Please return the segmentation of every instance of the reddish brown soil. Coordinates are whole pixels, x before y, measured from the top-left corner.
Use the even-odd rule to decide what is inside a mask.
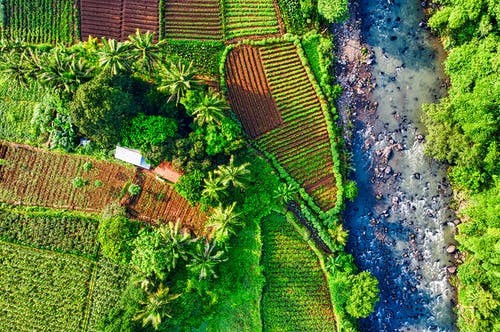
[[[130,197],[128,192],[121,201],[128,209],[132,217],[152,223],[181,220],[185,228],[198,235],[203,233],[207,215],[196,207],[191,207],[187,201],[174,191],[171,185],[156,179],[154,172],[145,171],[113,162],[93,159],[82,156],[57,153],[35,148],[28,146],[0,141],[0,201],[6,203],[17,205],[40,206],[69,209],[93,212],[100,212],[108,205],[114,202],[118,203],[126,185],[132,181],[141,186],[141,193],[138,198]],[[78,177],[86,181],[85,185],[76,189],[72,181]],[[90,168],[86,170],[86,163],[92,164]]]
[[[3,155],[4,165],[0,167],[0,201],[12,204],[45,206],[90,211],[99,211],[112,202],[118,200],[120,193],[126,182],[132,178],[135,170],[131,167],[125,167],[115,163],[87,158],[82,156],[73,156],[44,151],[27,146],[0,142],[0,154]],[[77,177],[81,178],[88,183],[80,188],[75,188],[72,181]],[[91,163],[91,168],[87,171],[83,166],[87,163]],[[101,185],[96,185],[96,181],[100,181]]]
[[[90,35],[97,37],[105,37],[120,40],[125,40],[138,29],[144,32],[149,31],[158,33],[159,29],[158,10],[158,0],[80,0],[81,34],[81,38],[85,40]]]
[[[200,210],[198,206],[192,206],[169,185],[163,181],[158,179],[154,173],[149,171],[141,171],[139,174],[140,180],[133,180],[142,184],[142,190],[138,198],[130,199],[128,207],[129,213],[137,218],[148,222],[157,223],[161,223],[180,220],[184,228],[188,229],[193,233],[197,235],[203,234],[205,221],[208,219],[206,214]]]
[[[233,110],[235,111],[247,134],[253,138],[269,131],[281,125],[283,122],[275,101],[271,95],[270,89],[264,71],[258,48],[247,46],[240,46],[231,51],[226,60],[226,80],[228,88],[229,100]]]

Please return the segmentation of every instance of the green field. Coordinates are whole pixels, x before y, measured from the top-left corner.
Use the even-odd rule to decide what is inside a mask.
[[[79,39],[79,18],[77,1],[73,0],[4,0],[0,6],[2,20],[0,24],[1,37],[6,39],[19,40],[31,43],[60,43],[71,44]]]
[[[283,215],[273,214],[263,220],[262,225],[263,251],[262,261],[266,283],[262,297],[263,319],[263,331],[335,331],[335,320],[330,298],[328,285],[316,255],[305,241]]]
[[[98,323],[119,300],[123,288],[128,279],[128,269],[121,267],[102,257],[97,257],[97,248],[96,235],[98,223],[93,217],[67,212],[43,209],[25,209],[4,206],[0,208],[0,263],[2,270],[0,277],[0,331],[95,331]]]
[[[33,85],[28,88],[15,85],[5,76],[0,79],[0,139],[2,139],[19,142],[33,142],[36,138],[33,133],[31,122],[34,112],[35,107],[43,98],[46,92],[43,88],[38,85]]]
[[[270,35],[280,33],[277,13],[272,0],[225,0],[224,5],[225,33],[226,40],[241,37],[246,37],[260,35]]]

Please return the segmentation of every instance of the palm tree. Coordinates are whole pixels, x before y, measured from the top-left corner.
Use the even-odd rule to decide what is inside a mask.
[[[289,184],[281,183],[275,191],[274,195],[274,199],[275,198],[279,199],[286,203],[287,202],[296,198],[297,193],[299,188],[296,184]]]
[[[233,211],[236,205],[236,201],[231,204],[224,209],[220,203],[218,207],[214,208],[213,212],[209,220],[207,225],[211,230],[211,234],[215,240],[219,243],[224,244],[229,238],[230,234],[235,234],[234,227],[244,225],[239,219],[239,214]]]
[[[216,241],[202,243],[201,241],[198,241],[195,247],[195,251],[192,253],[192,257],[191,262],[186,266],[193,274],[198,275],[199,280],[205,279],[210,276],[217,278],[215,271],[216,265],[221,262],[227,260],[222,258],[224,252],[220,250],[216,251],[213,255],[213,252],[216,246]]]
[[[190,243],[190,237],[189,233],[185,232],[181,233],[181,223],[178,219],[175,224],[171,222],[161,225],[158,230],[163,240],[165,240],[166,246],[167,251],[166,252],[168,260],[167,265],[167,269],[170,271],[175,269],[177,260],[180,258],[187,260],[187,250],[186,246]]]
[[[143,307],[137,312],[133,319],[136,320],[142,320],[143,328],[149,324],[157,331],[164,317],[172,318],[172,316],[166,312],[166,307],[177,298],[181,296],[181,294],[170,294],[170,290],[168,287],[164,287],[163,283],[159,284],[158,288],[154,291],[149,291],[149,282],[143,289],[147,295],[147,301],[140,303]]]
[[[193,61],[186,67],[179,58],[178,63],[170,62],[169,67],[163,67],[162,70],[159,84],[158,91],[162,92],[166,92],[170,94],[169,102],[174,99],[172,98],[176,98],[176,104],[178,104],[181,98],[184,94],[198,83],[194,78],[195,72],[193,68]]]
[[[130,52],[129,54],[130,43],[126,42],[118,42],[114,39],[106,39],[104,36],[102,39],[102,46],[98,53],[99,64],[103,70],[107,70],[113,76],[122,73],[130,71]]]
[[[340,224],[336,224],[334,225],[329,227],[328,232],[329,236],[332,241],[334,246],[340,250],[342,248],[347,244],[348,236],[348,231],[343,229],[342,225]]]
[[[28,71],[25,63],[26,57],[16,49],[12,49],[10,52],[2,54],[2,63],[0,66],[0,72],[11,79],[15,83],[19,84],[21,86],[27,86],[27,77]]]
[[[141,33],[139,29],[137,29],[135,34],[129,36],[129,39],[131,47],[131,53],[139,68],[147,73],[151,73],[155,65],[159,61],[161,53],[160,52],[160,46],[166,42],[161,39],[158,43],[154,43],[154,33],[149,32],[149,31],[144,34]]]
[[[211,171],[208,175],[208,179],[204,179],[204,184],[205,182],[204,188],[202,191],[202,196],[206,199],[211,202],[215,202],[220,201],[222,193],[223,194],[224,194],[224,190],[228,187],[227,186],[223,184],[220,177],[213,177],[213,173]]]
[[[229,109],[225,99],[217,92],[211,89],[209,89],[207,93],[203,96],[199,104],[195,107],[193,111],[193,115],[197,124],[201,126],[205,124],[221,124],[221,122],[224,117],[224,111]]]
[[[238,166],[234,166],[234,156],[230,157],[229,165],[219,165],[217,170],[214,171],[218,176],[221,180],[221,183],[225,186],[229,185],[231,182],[233,186],[243,189],[245,188],[245,183],[248,179],[248,175],[250,174],[248,167],[251,163],[244,163]]]

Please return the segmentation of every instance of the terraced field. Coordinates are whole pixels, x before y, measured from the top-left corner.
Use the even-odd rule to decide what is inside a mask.
[[[222,30],[221,13],[218,0],[175,0],[166,2],[164,24],[165,37],[170,39],[191,40],[221,40],[223,32]]]
[[[248,135],[255,140],[261,149],[274,155],[280,164],[313,198],[318,206],[325,211],[335,207],[337,190],[329,135],[327,129],[327,125],[320,100],[305,69],[302,64],[295,45],[291,43],[281,43],[267,46],[256,48],[245,46],[235,49],[228,57],[226,63],[226,77],[230,101]],[[272,101],[262,96],[271,91]],[[259,63],[261,63],[265,73],[265,78],[262,74]]]
[[[99,212],[112,202],[118,202],[123,194],[127,183],[131,182],[136,174],[136,169],[112,162],[92,159],[87,157],[50,152],[22,145],[0,141],[0,202],[17,205],[42,206],[87,211]],[[193,207],[183,198],[175,192],[171,186],[156,179],[152,173],[139,173],[141,177],[141,194],[127,206],[132,214],[139,219],[151,222],[172,221],[181,220],[186,227],[195,231],[202,229],[207,216],[199,211],[198,207]],[[82,185],[74,185],[78,181]]]
[[[256,137],[269,131],[281,125],[283,121],[279,112],[275,101],[272,97],[259,53],[258,47],[242,46],[231,51],[226,60],[226,77],[230,102],[233,109],[237,111],[238,116],[247,134],[252,138]]]
[[[158,223],[172,221],[181,220],[183,226],[198,235],[204,228],[204,223],[208,218],[206,214],[198,209],[193,207],[169,185],[162,181],[157,179],[156,175],[151,172],[144,172],[138,173],[138,177],[133,181],[141,184],[142,189],[138,198],[133,200],[128,206],[129,212],[137,218],[145,221]]]
[[[328,287],[317,257],[309,246],[301,237],[283,215],[272,214],[262,221],[262,233],[263,249],[262,262],[266,279],[262,301],[263,331],[335,331],[335,320]]]
[[[278,35],[283,33],[283,30],[278,19],[278,9],[273,0],[224,0],[225,35],[226,39],[230,40],[234,38]]]
[[[158,0],[92,0],[80,0],[80,21],[81,39],[87,39],[89,35],[96,37],[105,37],[120,40],[126,40],[130,34],[134,34],[137,28],[144,32],[149,31],[159,33],[159,17]]]

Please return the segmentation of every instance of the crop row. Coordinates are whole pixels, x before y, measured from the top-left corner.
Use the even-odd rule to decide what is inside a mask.
[[[0,331],[80,331],[84,328],[89,299],[89,283],[95,264],[88,260],[67,255],[20,246],[0,241],[0,264],[2,268],[0,279]]]
[[[282,120],[274,100],[271,95],[257,47],[240,47],[231,51],[226,60],[226,77],[228,88],[230,102],[233,109],[236,113],[246,132],[252,138],[258,136],[282,124]]]
[[[292,43],[280,43],[260,47],[260,52],[271,91],[283,120],[283,125],[257,138],[260,147],[274,155],[282,166],[313,198],[322,209],[327,210],[335,206],[336,183],[334,178],[330,139],[327,129],[327,124],[319,98],[297,52],[296,46]]]
[[[92,293],[88,331],[98,331],[98,325],[100,320],[106,316],[109,311],[116,307],[120,300],[121,295],[127,284],[130,270],[127,266],[119,265],[106,258],[101,256],[97,264],[98,268],[95,282]]]
[[[272,0],[224,0],[225,31],[225,35],[227,39],[259,35],[275,35],[280,33],[280,26],[278,20],[278,16]]]
[[[69,213],[49,211],[33,211],[16,209],[0,206],[0,239],[25,245],[62,252],[81,254],[94,258],[97,254],[98,246],[96,240],[98,221],[92,218],[74,215]]]
[[[15,204],[47,206],[80,210],[99,211],[112,202],[117,200],[127,180],[131,179],[135,169],[122,166],[114,163],[77,156],[72,156],[30,148],[10,143],[0,143],[0,149],[4,150],[4,165],[0,167],[0,201]],[[79,181],[80,185],[74,184]]]
[[[262,261],[267,284],[262,297],[263,305],[263,329],[269,331],[331,331],[335,330],[334,316],[327,284],[317,257],[308,245],[282,215],[273,214],[263,220],[262,225],[262,232],[263,250]]]
[[[175,1],[167,1],[165,6],[164,29],[166,38],[181,39],[210,40],[218,40],[222,39],[222,25],[220,13],[219,1],[215,0],[193,0],[183,1],[177,0]]]
[[[149,172],[141,172],[134,181],[142,184],[142,189],[140,195],[136,198],[132,198],[128,208],[129,212],[139,219],[151,222],[167,222],[180,220],[185,228],[189,229],[198,235],[204,228],[204,224],[207,219],[207,215],[201,211],[196,206],[192,206],[169,185],[156,178],[155,175]]]
[[[3,38],[18,39],[26,42],[35,43],[47,43],[58,42],[70,44],[79,39],[78,22],[78,12],[75,0],[6,0],[4,4],[5,26],[1,29]]]

